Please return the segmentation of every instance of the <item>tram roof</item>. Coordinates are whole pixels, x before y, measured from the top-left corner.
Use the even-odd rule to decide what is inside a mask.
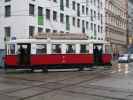
[[[65,43],[75,43],[73,44],[79,43],[80,44],[85,43],[85,44],[89,43],[102,44],[110,44],[106,41],[102,40],[60,40],[46,39],[15,39],[17,40],[12,40],[5,42],[8,44],[22,43],[29,43],[33,44],[40,43],[60,43],[58,44]]]

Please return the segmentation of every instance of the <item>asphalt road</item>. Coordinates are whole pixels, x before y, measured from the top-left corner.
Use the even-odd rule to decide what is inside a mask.
[[[115,63],[112,68],[109,69],[102,66],[96,68],[92,70],[79,71],[75,70],[51,70],[47,73],[43,73],[39,72],[31,73],[24,71],[10,71],[5,74],[1,69],[0,76],[0,100],[133,100],[133,63],[127,64],[117,64]]]

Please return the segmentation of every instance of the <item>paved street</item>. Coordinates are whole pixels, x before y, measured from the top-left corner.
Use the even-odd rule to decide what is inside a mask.
[[[23,72],[18,71],[14,72],[11,71],[6,74],[4,74],[1,70],[0,77],[0,100],[133,100],[133,64],[131,63],[129,64],[114,64],[112,68],[110,69],[106,69],[106,71],[103,67],[99,67],[90,71],[86,70],[87,71],[80,71],[80,72],[76,70],[64,71],[49,71],[49,73],[42,73],[38,72],[34,73]]]

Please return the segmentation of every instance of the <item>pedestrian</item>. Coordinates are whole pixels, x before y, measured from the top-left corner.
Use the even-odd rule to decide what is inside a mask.
[[[20,45],[19,54],[19,62],[20,64],[24,64],[25,54],[25,50],[22,45]]]
[[[98,55],[99,51],[97,46],[96,46],[93,51],[94,53],[94,60],[97,65],[98,63]]]
[[[103,50],[104,49],[100,48],[99,53],[99,63],[102,64],[102,62]]]

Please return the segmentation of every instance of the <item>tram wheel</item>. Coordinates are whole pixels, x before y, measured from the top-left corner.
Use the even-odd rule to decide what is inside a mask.
[[[78,71],[83,71],[84,69],[84,67],[80,67],[79,66]]]
[[[42,69],[43,73],[48,73],[48,69],[46,68],[44,68]]]
[[[30,71],[32,74],[34,71],[33,67]]]

